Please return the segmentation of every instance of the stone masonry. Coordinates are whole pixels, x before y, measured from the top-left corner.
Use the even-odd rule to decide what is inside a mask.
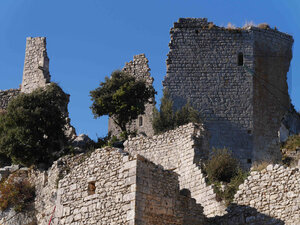
[[[202,161],[198,156],[208,145],[208,141],[205,137],[205,131],[201,125],[189,124],[164,134],[151,137],[144,137],[132,138],[127,142],[125,150],[107,147],[103,149],[98,149],[90,154],[82,154],[75,156],[65,156],[56,161],[48,171],[36,171],[28,169],[28,176],[36,188],[36,195],[33,211],[17,214],[10,210],[0,213],[0,223],[12,225],[22,225],[22,221],[35,221],[39,224],[43,225],[48,223],[54,209],[52,224],[68,224],[72,225],[87,224],[151,224],[206,225],[225,224],[232,225],[241,224],[276,225],[280,224],[295,225],[300,224],[299,169],[295,168],[288,168],[278,165],[270,165],[260,172],[253,171],[240,187],[234,198],[234,203],[227,208],[222,202],[218,202],[212,187],[206,184],[205,176],[197,164]]]
[[[129,138],[124,144],[125,150],[134,155],[138,154],[143,156],[156,164],[161,165],[164,169],[171,170],[179,174],[179,183],[180,189],[188,189],[191,193],[191,197],[195,199],[197,203],[202,205],[204,209],[204,214],[209,217],[212,217],[218,215],[223,215],[225,212],[225,206],[223,202],[217,201],[216,196],[211,185],[206,185],[205,176],[200,167],[201,159],[207,158],[208,154],[208,139],[207,134],[202,126],[190,123],[190,124],[182,126],[176,129],[160,135],[156,135],[152,137],[145,137],[141,136],[134,138]]]
[[[28,37],[26,40],[26,48],[24,66],[23,75],[23,79],[21,87],[21,92],[27,93],[31,92],[37,88],[46,86],[47,83],[50,83],[49,62],[49,59],[47,55],[46,46],[46,37],[38,37],[34,38]]]
[[[168,90],[176,108],[182,107],[188,100],[201,113],[207,128],[211,135],[210,143],[211,147],[221,148],[225,147],[229,148],[245,167],[250,167],[251,163],[262,160],[279,161],[280,155],[278,133],[280,126],[280,122],[290,103],[287,86],[286,77],[292,56],[292,48],[293,40],[291,36],[269,28],[265,29],[251,26],[238,29],[218,27],[204,19],[180,18],[171,30],[170,50],[167,61],[167,74],[163,83],[164,87]]]
[[[171,224],[205,224],[205,219],[202,206],[196,204],[195,200],[187,196],[180,195],[178,180],[178,176],[173,172],[164,170],[140,156],[133,157],[125,152],[115,149],[106,148],[96,150],[90,157],[85,159],[82,163],[74,167],[63,179],[59,181],[56,204],[57,210],[55,216],[54,224]],[[93,187],[91,191],[90,186]]]
[[[147,86],[152,86],[153,82],[153,78],[150,75],[150,69],[148,65],[148,60],[143,53],[142,54],[134,56],[133,61],[126,63],[122,71],[126,72],[132,76],[133,76],[138,80],[144,80]],[[127,129],[132,132],[136,131],[139,134],[143,134],[147,136],[152,136],[154,133],[152,126],[153,110],[155,106],[155,102],[154,98],[149,101],[153,103],[147,103],[145,106],[145,112],[143,115],[139,115],[138,118],[132,121],[127,125]],[[113,136],[117,136],[121,132],[118,126],[117,126],[110,117],[109,121],[108,130]]]
[[[246,205],[256,209],[259,212],[284,221],[286,225],[296,224],[300,224],[300,173],[299,168],[287,168],[278,164],[273,165],[269,165],[261,171],[253,171],[249,177],[245,180],[244,184],[240,185],[239,189],[234,198],[234,202],[239,205]]]

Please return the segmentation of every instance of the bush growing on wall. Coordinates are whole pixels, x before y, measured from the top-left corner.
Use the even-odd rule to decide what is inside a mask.
[[[173,101],[171,100],[167,90],[165,89],[161,100],[160,111],[159,111],[155,108],[154,107],[153,119],[152,126],[153,124],[154,133],[157,134],[162,133],[166,131],[171,130],[179,126],[186,124],[190,122],[198,123],[201,122],[199,112],[192,107],[189,102],[184,106],[180,109],[178,111],[174,112],[173,107]]]
[[[29,94],[22,93],[11,101],[10,102],[6,111],[0,118],[0,152],[4,154],[11,159],[13,163],[28,166],[35,164],[42,163],[50,165],[55,158],[56,157],[52,154],[61,150],[67,141],[63,130],[66,123],[64,116],[61,110],[68,100],[68,97],[57,84],[52,83],[45,88],[40,88]]]
[[[30,184],[31,183],[27,180],[28,179],[17,177],[15,173],[8,178],[1,181],[0,186],[0,207],[1,211],[11,207],[17,212],[20,212],[26,209],[33,201],[35,197],[35,190],[34,186]]]
[[[204,166],[204,170],[207,175],[209,183],[213,184],[214,189],[218,199],[220,200],[224,200],[227,205],[233,200],[234,195],[238,189],[239,185],[243,183],[248,174],[248,173],[242,170],[239,165],[238,161],[232,155],[230,151],[225,148],[221,149],[213,149],[213,153],[210,159],[206,162]]]

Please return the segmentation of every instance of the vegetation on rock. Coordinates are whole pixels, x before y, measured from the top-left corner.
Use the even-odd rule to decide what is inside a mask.
[[[106,77],[105,82],[101,82],[99,87],[89,93],[93,102],[91,108],[93,113],[96,118],[101,116],[106,115],[110,116],[123,133],[127,134],[126,125],[129,122],[137,118],[139,114],[144,114],[145,108],[145,103],[149,102],[152,97],[154,97],[155,92],[153,87],[148,87],[144,81],[138,80],[134,77],[122,71],[114,71],[111,75],[111,77]]]
[[[10,176],[8,177],[10,178],[5,179],[0,182],[0,207],[1,211],[11,207],[17,212],[20,212],[25,210],[33,201],[35,197],[35,189],[34,187],[27,179],[18,177],[18,175],[14,174]]]
[[[167,90],[165,89],[161,100],[160,111],[159,111],[155,108],[154,107],[153,120],[153,126],[154,132],[155,134],[159,134],[169,130],[171,130],[179,126],[186,124],[190,122],[198,123],[201,122],[200,116],[199,112],[192,107],[189,102],[180,109],[174,112],[173,105],[173,101],[171,100]]]
[[[242,170],[239,165],[238,160],[233,157],[231,152],[225,148],[221,149],[213,149],[213,153],[211,157],[205,164],[203,169],[206,174],[208,179],[208,183],[212,184],[217,197],[220,201],[224,200],[227,205],[231,203],[234,197],[234,195],[238,189],[239,185],[243,183],[246,178],[248,173]]]
[[[29,94],[22,93],[11,101],[10,101],[6,111],[0,118],[0,152],[10,158],[14,164],[20,164],[26,166],[42,163],[47,166],[51,165],[52,161],[56,159],[53,153],[60,151],[66,143],[66,138],[63,130],[66,123],[62,110],[68,100],[68,97],[57,84],[52,83],[44,88],[38,89]]]

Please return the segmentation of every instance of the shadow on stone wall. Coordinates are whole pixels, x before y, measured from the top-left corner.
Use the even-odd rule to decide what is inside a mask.
[[[274,218],[262,213],[258,212],[257,209],[248,206],[233,204],[231,204],[226,210],[228,213],[223,216],[219,216],[211,218],[208,219],[210,225],[246,225],[250,224],[261,225],[284,225],[285,223],[281,220]]]

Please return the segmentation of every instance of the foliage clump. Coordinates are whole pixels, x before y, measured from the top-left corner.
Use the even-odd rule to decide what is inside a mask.
[[[111,77],[106,77],[105,82],[101,82],[99,87],[89,93],[93,102],[91,108],[95,118],[105,115],[110,116],[118,127],[120,128],[122,132],[127,132],[126,128],[126,124],[131,121],[137,118],[139,114],[144,114],[145,108],[145,104],[151,101],[154,96],[155,92],[152,86],[147,86],[145,82],[141,80],[136,80],[136,78],[122,71],[114,71],[111,75]]]
[[[26,210],[27,207],[34,201],[35,195],[35,189],[33,185],[27,179],[19,177],[15,174],[14,174],[5,179],[3,179],[0,183],[0,207],[1,211],[3,211],[8,208],[12,207],[16,212],[20,212]]]
[[[296,151],[297,148],[300,148],[300,135],[291,135],[293,136],[289,136],[287,140],[281,147],[281,149],[286,149],[284,150],[288,152],[295,151]]]
[[[231,152],[225,148],[221,149],[213,149],[213,153],[209,160],[205,164],[203,170],[207,174],[208,182],[213,185],[214,190],[217,196],[218,200],[224,200],[227,205],[233,200],[235,194],[238,189],[239,185],[242,184],[248,175],[248,173],[242,170],[239,165],[238,161],[233,157]]]
[[[22,93],[11,101],[9,103],[6,112],[0,116],[0,153],[4,154],[11,159],[14,164],[20,164],[26,166],[42,163],[48,166],[56,159],[54,153],[60,151],[65,145],[67,141],[64,132],[66,121],[62,111],[62,107],[65,107],[68,97],[57,84],[52,83],[44,88],[38,89],[29,94]]]
[[[182,125],[186,124],[190,122],[198,123],[202,121],[201,120],[199,112],[192,107],[189,102],[180,109],[176,111],[174,111],[173,106],[173,102],[170,97],[168,92],[165,88],[161,101],[160,110],[159,112],[156,108],[154,108],[153,119],[152,125],[153,125],[154,132],[155,134],[159,134],[175,128]]]

